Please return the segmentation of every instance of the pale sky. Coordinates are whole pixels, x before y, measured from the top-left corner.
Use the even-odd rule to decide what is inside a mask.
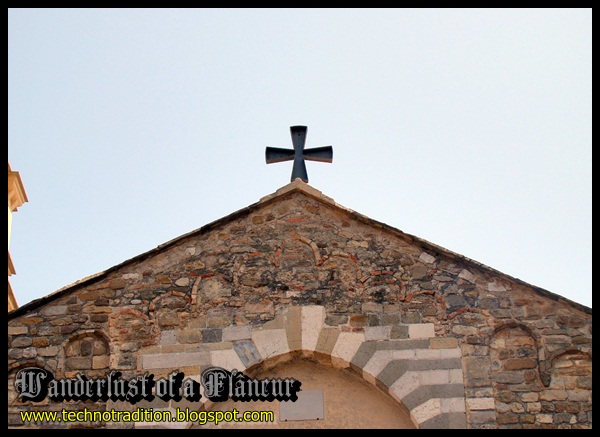
[[[10,281],[20,306],[83,278],[104,270],[258,201],[290,182],[292,163],[265,164],[265,146],[291,148],[290,125],[308,125],[306,148],[333,145],[333,163],[307,162],[309,184],[345,207],[583,305],[592,307],[592,9],[8,9],[8,161],[21,175],[29,200],[14,215],[9,249],[17,272]]]

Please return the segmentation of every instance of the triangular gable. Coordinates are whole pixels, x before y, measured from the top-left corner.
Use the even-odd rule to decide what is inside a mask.
[[[435,256],[439,256],[445,259],[459,261],[460,263],[504,280],[518,284],[530,289],[540,295],[555,301],[565,303],[587,314],[592,314],[592,309],[554,293],[526,282],[462,255],[423,239],[407,233],[387,224],[375,220],[339,204],[329,197],[300,179],[296,179],[273,193],[263,197],[257,202],[162,244],[155,248],[129,259],[106,270],[87,277],[66,286],[48,295],[30,302],[8,313],[9,320],[31,311],[71,292],[107,278],[112,273],[131,265],[151,258],[186,240],[200,236],[219,229],[228,224],[247,217],[251,214],[261,210],[293,195],[306,196],[341,214],[366,225],[381,230],[402,241],[420,248]]]

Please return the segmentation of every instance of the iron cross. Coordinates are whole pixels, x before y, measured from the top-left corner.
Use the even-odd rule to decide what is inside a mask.
[[[290,128],[293,145],[293,150],[280,148],[266,147],[266,151],[265,155],[267,164],[292,160],[294,161],[291,179],[293,182],[296,178],[300,178],[306,183],[308,183],[308,177],[305,162],[304,160],[326,162],[331,163],[333,158],[333,150],[332,146],[328,146],[306,149],[304,150],[307,130],[307,126],[291,126]]]

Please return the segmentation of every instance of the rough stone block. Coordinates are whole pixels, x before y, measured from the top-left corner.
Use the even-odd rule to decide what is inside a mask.
[[[241,325],[237,326],[232,326],[223,328],[222,333],[222,341],[233,341],[251,339],[252,335],[252,331],[251,326],[247,325]]]
[[[181,278],[180,278],[175,281],[175,285],[179,287],[184,287],[188,286],[190,282],[189,278],[185,277]]]
[[[378,349],[378,342],[363,342],[359,347],[353,357],[352,362],[353,365],[358,368],[363,368],[369,361]]]
[[[209,328],[205,329],[201,329],[201,341],[204,343],[218,343],[222,341],[222,329],[216,328]]]
[[[360,346],[364,341],[364,333],[360,332],[352,333],[345,332],[341,332],[331,353],[332,357],[339,358],[345,362],[350,363],[354,355],[358,350]]]
[[[94,356],[92,359],[92,369],[104,369],[109,367],[110,361],[110,357],[105,355],[101,356]]]
[[[505,384],[519,384],[524,383],[525,377],[523,372],[513,371],[505,371],[503,372],[499,372],[492,375],[492,378],[495,382]]]
[[[117,278],[110,280],[108,286],[111,290],[115,290],[122,289],[126,287],[126,282],[124,279],[120,278]]]
[[[329,355],[335,346],[335,344],[339,335],[339,330],[335,328],[323,328],[320,332],[319,338],[317,344],[316,351]]]
[[[361,307],[361,311],[364,313],[379,313],[383,312],[383,305],[381,304],[376,303],[372,302],[364,302]]]
[[[380,321],[381,321],[380,325],[390,325],[394,326],[399,324],[401,321],[401,316],[399,312],[394,312],[396,313],[385,313],[380,315]]]
[[[253,331],[252,339],[262,358],[265,359],[274,356],[286,353],[290,351],[287,339],[287,334],[285,329],[273,329],[269,330]]]
[[[38,355],[46,357],[56,356],[58,353],[58,347],[54,346],[48,346],[50,347],[38,348]]]
[[[417,406],[410,411],[410,415],[412,420],[417,423],[420,424],[438,415],[442,414],[441,407],[440,399],[430,399],[425,402]]]
[[[469,271],[465,269],[464,269],[459,273],[458,277],[465,280],[469,282],[474,282],[474,275]]]
[[[537,360],[530,358],[511,358],[503,361],[503,366],[505,370],[515,370],[528,369],[532,369],[537,367]]]
[[[185,329],[187,330],[178,331],[177,335],[177,339],[178,343],[183,344],[194,344],[202,342],[202,341],[207,342],[213,342],[215,341],[210,341],[211,337],[210,336],[204,337],[200,330],[196,329]],[[217,342],[220,341],[220,336],[217,335],[214,337],[218,338]],[[212,331],[207,329],[206,331]]]
[[[255,364],[260,362],[262,358],[253,341],[249,340],[241,340],[233,343],[233,349],[237,354],[244,365],[247,368]]]
[[[406,372],[391,385],[389,392],[397,401],[402,402],[408,395],[421,386],[420,378],[419,377],[418,372]]]
[[[72,357],[66,359],[66,368],[70,370],[88,370],[92,368],[92,362],[91,357]]]
[[[543,401],[549,401],[566,400],[569,396],[568,392],[565,390],[545,390],[540,393],[540,400]]]
[[[409,337],[408,329],[408,325],[395,325],[391,327],[390,336],[391,339],[404,339]]]
[[[495,410],[495,402],[494,398],[489,397],[487,398],[467,398],[466,401],[467,405],[470,410]]]
[[[423,251],[419,257],[420,258],[418,259],[427,264],[431,264],[435,262],[436,258],[433,256]]]
[[[16,348],[21,348],[31,346],[33,342],[33,338],[26,336],[19,336],[21,337],[16,337],[12,340],[11,347]]]
[[[409,338],[413,339],[422,338],[428,338],[435,337],[435,331],[433,323],[424,323],[420,324],[409,324],[408,327]]]
[[[173,330],[165,330],[161,332],[160,343],[162,345],[172,345],[177,343],[177,331]]]
[[[62,315],[67,314],[68,310],[68,306],[64,305],[59,305],[55,306],[49,306],[43,309],[42,309],[41,313],[46,316],[51,316]]]
[[[301,308],[301,321],[302,343],[302,349],[312,351],[316,350],[320,332],[324,325],[325,315],[326,315],[324,306],[306,306]]]
[[[486,424],[493,425],[494,429],[496,426],[496,411],[490,410],[485,410],[483,411],[474,411],[469,414],[469,422],[471,426],[476,425],[481,425]]]
[[[212,365],[223,368],[231,372],[231,371],[236,370],[240,372],[246,369],[246,367],[235,350],[233,349],[228,349],[222,350],[211,351],[210,356]]]
[[[27,334],[28,332],[28,330],[26,326],[8,326],[8,335],[18,335]]]
[[[464,386],[461,384],[438,384],[436,385],[423,385],[405,398],[405,403],[408,409],[414,408],[418,403],[422,403],[424,399],[436,398],[443,399],[459,398],[464,399]]]
[[[367,363],[363,368],[363,376],[367,379],[368,374],[370,383],[374,383],[375,379],[379,374],[389,363],[393,359],[392,355],[394,351],[388,350],[381,351],[377,351],[372,355],[370,359]]]
[[[430,338],[429,343],[431,349],[453,349],[458,347],[458,339],[451,337],[440,337],[436,338]]]
[[[31,358],[35,358],[37,355],[37,349],[33,347],[28,347],[30,348],[25,348],[23,351],[23,358],[29,359]]]
[[[386,340],[390,338],[391,328],[390,326],[372,326],[368,327],[365,327],[364,330],[365,337],[365,341],[378,340]]]
[[[351,315],[349,318],[349,322],[348,322],[351,327],[364,327],[368,325],[368,319],[367,315],[363,314],[354,314],[356,315]]]
[[[488,291],[493,292],[499,292],[506,291],[506,289],[502,284],[498,284],[494,282],[492,282],[487,284]]]
[[[551,414],[540,414],[536,415],[536,421],[543,424],[549,424],[553,423],[553,415]]]

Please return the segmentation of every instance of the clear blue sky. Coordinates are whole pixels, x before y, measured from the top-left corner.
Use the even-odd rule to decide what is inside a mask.
[[[8,9],[8,159],[13,169],[20,172],[30,201],[14,215],[10,249],[17,273],[10,280],[20,305],[117,264],[251,204],[289,182],[292,163],[265,164],[265,146],[291,147],[289,126],[308,125],[307,147],[333,145],[334,163],[307,162],[309,184],[349,208],[574,301],[592,307],[592,9]]]

